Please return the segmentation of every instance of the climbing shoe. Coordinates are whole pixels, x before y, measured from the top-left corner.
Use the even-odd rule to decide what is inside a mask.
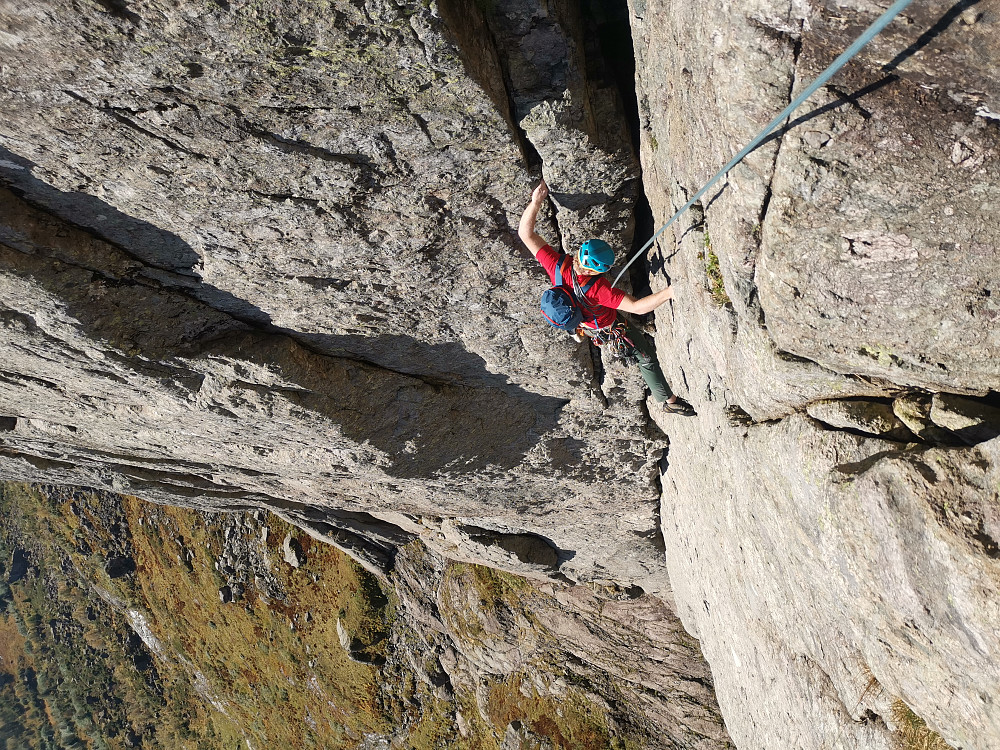
[[[662,402],[662,408],[665,414],[675,414],[683,416],[696,416],[695,410],[687,403],[680,399],[679,398],[676,402],[670,403],[666,401]]]

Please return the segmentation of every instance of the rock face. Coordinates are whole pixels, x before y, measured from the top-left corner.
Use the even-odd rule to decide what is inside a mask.
[[[647,258],[653,289],[673,281],[677,299],[656,313],[658,349],[669,381],[698,408],[699,417],[662,424],[671,444],[649,423],[638,378],[545,327],[534,306],[544,278],[515,237],[518,216],[540,174],[549,180],[553,199],[538,231],[566,249],[589,235],[628,247],[639,171],[607,69],[593,53],[594,8],[560,0],[299,2],[119,2],[71,6],[49,0],[0,8],[0,324],[0,472],[4,477],[88,485],[207,508],[267,507],[384,575],[417,537],[438,554],[551,580],[641,588],[668,603],[703,646],[732,738],[743,748],[889,747],[898,697],[958,748],[1000,748],[1000,714],[995,706],[996,590],[1000,274],[998,12],[988,3],[916,3],[769,141],[759,148]],[[632,0],[643,191],[661,223],[881,11],[870,3],[702,5]],[[482,670],[510,670],[532,644],[507,641],[516,619],[475,625],[494,639],[489,650],[467,645]],[[476,610],[440,580],[441,614],[455,633]],[[691,715],[704,716],[704,748],[728,742],[698,689]],[[512,725],[510,742],[535,740]],[[668,627],[665,649],[683,641]]]
[[[489,23],[505,29],[509,13],[558,45],[559,86],[541,89],[525,58],[506,59],[476,8],[399,7],[393,2],[276,4],[147,3],[78,12],[58,2],[6,9],[2,155],[4,352],[8,355],[0,411],[7,420],[5,475],[108,487],[157,500],[217,507],[265,505],[351,552],[373,569],[387,569],[396,546],[419,534],[436,538],[442,517],[498,534],[542,536],[558,557],[544,566],[574,580],[616,578],[664,594],[668,589],[657,532],[656,431],[645,424],[635,385],[604,395],[590,352],[545,327],[535,307],[544,277],[513,231],[539,172],[522,155],[537,148],[554,180],[559,222],[539,225],[551,241],[593,235],[628,244],[637,168],[619,118],[601,130],[595,113],[609,109],[607,88],[588,83],[579,12],[529,3],[499,7]],[[470,549],[448,549],[454,557],[475,558],[481,548],[466,534]],[[530,117],[533,147],[512,122]],[[503,71],[517,68],[516,88],[508,97]],[[465,70],[460,52],[483,63]]]
[[[890,747],[895,699],[901,699],[957,748],[1000,748],[993,653],[997,647],[995,520],[998,497],[994,407],[999,386],[995,284],[1000,275],[1000,232],[991,217],[1000,194],[999,89],[995,68],[984,62],[997,53],[997,11],[973,4],[915,4],[777,133],[730,173],[724,187],[682,221],[673,237],[650,253],[678,287],[674,305],[658,313],[658,344],[669,380],[684,383],[700,418],[671,426],[662,512],[667,558],[680,616],[705,649],[730,734],[740,747]],[[633,3],[646,193],[658,220],[664,221],[882,11],[865,4],[756,3],[737,9],[650,2]]]

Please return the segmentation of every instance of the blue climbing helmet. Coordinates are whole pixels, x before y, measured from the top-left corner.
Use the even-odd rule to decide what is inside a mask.
[[[599,239],[589,239],[581,245],[578,255],[579,262],[586,268],[603,273],[609,270],[615,261],[614,252],[609,244]]]

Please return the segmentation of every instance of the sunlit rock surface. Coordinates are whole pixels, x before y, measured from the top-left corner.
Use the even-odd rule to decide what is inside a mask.
[[[986,4],[914,4],[779,131],[738,166],[651,253],[652,266],[671,276],[678,300],[657,315],[658,345],[669,379],[684,383],[700,417],[667,426],[671,441],[664,478],[663,531],[678,613],[706,651],[728,728],[739,747],[891,747],[898,722],[892,705],[900,698],[956,748],[1000,747],[996,690],[997,608],[997,422],[1000,231],[992,218],[1000,193],[998,106],[996,8]],[[662,223],[883,10],[867,4],[754,3],[747,6],[686,6],[652,1],[633,4],[645,189],[658,223]]]
[[[668,379],[700,412],[690,419],[647,414],[638,377],[544,326],[535,306],[545,278],[516,239],[517,217],[542,174],[553,192],[538,231],[566,248],[588,235],[629,246],[640,186],[660,225],[884,9],[871,3],[687,5],[651,0],[630,2],[640,132],[638,161],[628,137],[623,107],[594,48],[594,9],[567,2],[147,2],[0,5],[0,216],[0,471],[5,477],[94,486],[202,508],[266,507],[384,575],[405,565],[398,552],[419,537],[437,556],[495,566],[543,581],[642,589],[678,617],[702,645],[732,740],[744,748],[890,747],[901,699],[957,748],[1000,748],[995,692],[997,538],[998,246],[998,11],[991,2],[916,3],[665,236],[642,265],[654,290],[672,281],[676,299],[655,314],[658,350]],[[532,653],[534,635],[510,641],[517,618],[484,617],[441,577],[442,622],[490,637],[466,646],[468,663],[503,673]],[[727,742],[706,690],[690,690],[708,746]],[[688,678],[709,685],[693,648]],[[510,743],[535,740],[512,722]],[[664,649],[687,642],[666,627]]]

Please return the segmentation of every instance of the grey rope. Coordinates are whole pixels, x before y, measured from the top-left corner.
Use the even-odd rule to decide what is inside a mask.
[[[634,254],[615,279],[611,286],[615,286],[632,263],[645,252],[666,229],[689,208],[701,198],[712,186],[750,153],[784,120],[822,86],[878,34],[903,10],[911,4],[912,0],[897,0],[849,47],[808,87],[771,121],[759,134],[713,177],[664,225]]]

